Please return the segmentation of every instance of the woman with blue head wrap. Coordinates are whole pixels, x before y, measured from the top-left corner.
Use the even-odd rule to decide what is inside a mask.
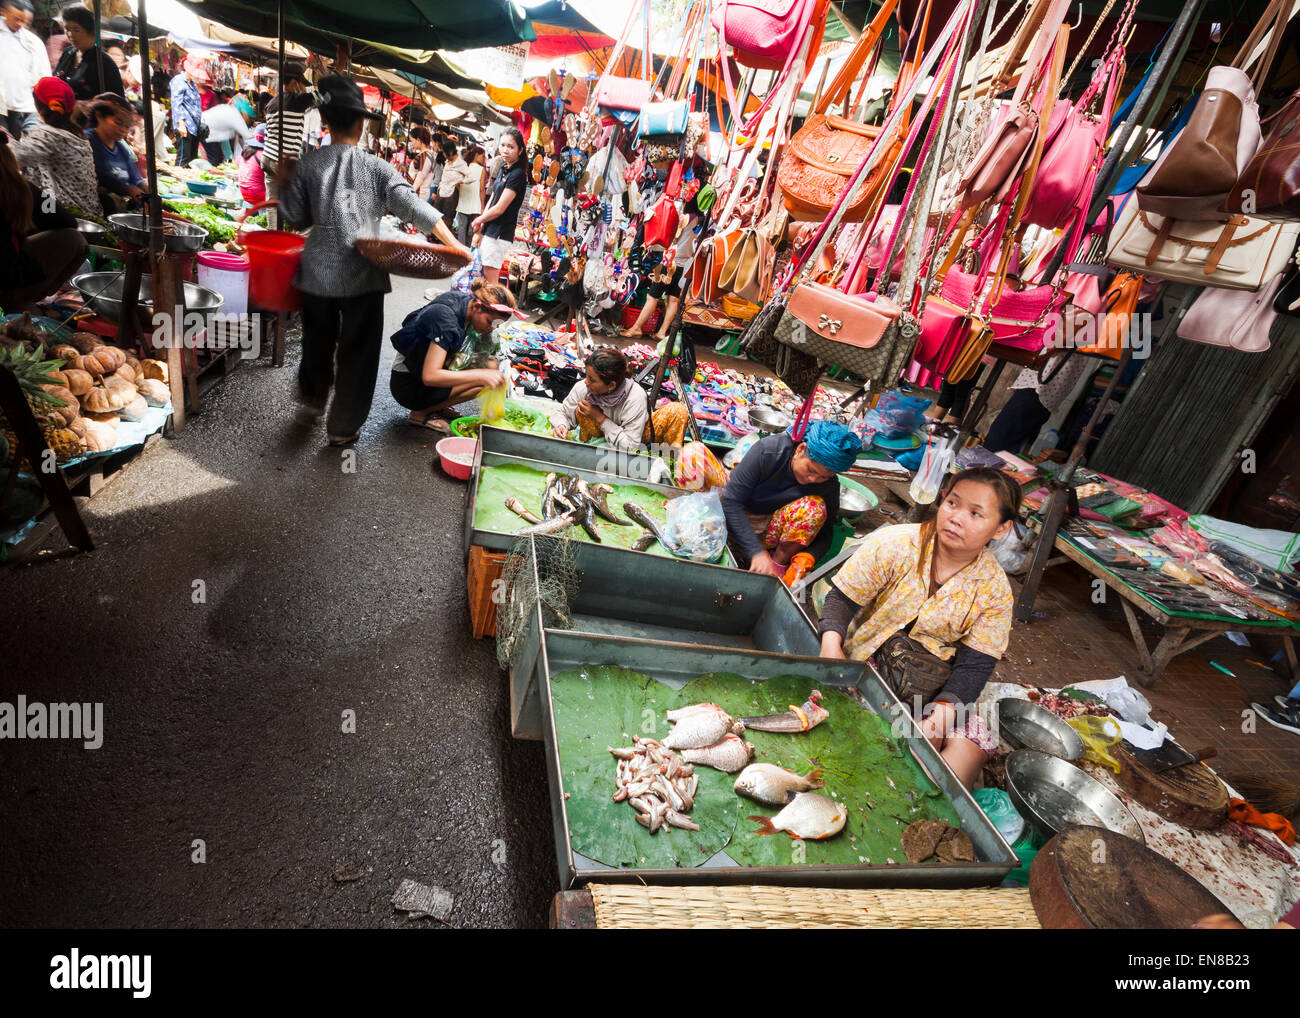
[[[839,485],[836,474],[850,469],[861,449],[860,439],[845,425],[820,420],[812,424],[802,441],[797,442],[789,432],[768,436],[755,444],[732,472],[721,494],[731,545],[739,563],[754,572],[782,575],[797,552],[806,551],[816,558],[824,554],[830,544],[832,529],[823,525],[839,512]]]

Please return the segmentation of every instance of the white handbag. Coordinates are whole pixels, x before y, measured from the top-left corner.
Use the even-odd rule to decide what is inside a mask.
[[[1112,232],[1106,258],[1110,265],[1155,278],[1220,288],[1257,291],[1285,269],[1300,237],[1300,222],[1274,222],[1237,214],[1224,222],[1173,220],[1140,210],[1136,201],[1129,199],[1120,214]]]
[[[1285,273],[1280,273],[1257,292],[1233,291],[1207,287],[1196,299],[1177,327],[1177,335],[1183,339],[1204,344],[1231,348],[1246,353],[1261,353],[1269,350],[1271,328],[1278,315],[1273,308],[1273,300],[1284,279]]]

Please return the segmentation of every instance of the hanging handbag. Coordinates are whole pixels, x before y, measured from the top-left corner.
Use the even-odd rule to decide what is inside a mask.
[[[1271,130],[1227,197],[1224,206],[1229,211],[1257,216],[1261,218],[1282,220],[1300,218],[1300,91],[1296,91],[1288,103],[1275,117]]]
[[[637,137],[642,138],[651,138],[661,141],[668,139],[675,139],[679,142],[684,138],[690,113],[689,104],[686,100],[669,100],[658,102],[649,102],[641,109],[637,127]]]
[[[774,370],[779,345],[775,337],[776,330],[784,315],[786,302],[785,297],[781,296],[766,303],[752,319],[740,338],[739,345],[747,357],[765,366],[770,370]]]
[[[1227,347],[1245,353],[1262,353],[1270,349],[1270,330],[1278,315],[1273,306],[1274,299],[1282,284],[1284,274],[1280,273],[1255,292],[1208,287],[1202,291],[1177,327],[1177,334],[1180,338],[1208,345]]]
[[[706,304],[715,302],[722,294],[719,284],[722,269],[735,246],[741,241],[744,231],[738,229],[712,236],[699,244],[691,266],[690,283],[690,294],[692,298]]]
[[[602,112],[614,112],[641,111],[651,100],[651,82],[640,78],[630,78],[608,75],[601,79],[595,92],[596,103]]]
[[[680,162],[675,162],[670,172],[663,193],[652,207],[645,221],[645,231],[644,244],[646,248],[669,248],[676,238],[680,219],[677,203],[677,197],[680,191],[682,167]]]
[[[1137,200],[1143,212],[1183,220],[1223,220],[1223,207],[1238,181],[1247,170],[1261,143],[1261,126],[1256,94],[1266,79],[1285,31],[1292,7],[1292,0],[1272,0],[1230,66],[1213,66],[1207,75],[1206,85],[1186,126],[1169,144],[1136,188]],[[1253,76],[1246,73],[1259,43],[1267,38],[1267,44]]]
[[[756,228],[745,228],[739,241],[732,249],[720,272],[717,286],[722,293],[731,293],[741,298],[759,303],[764,301],[770,289],[775,252],[770,241],[764,233]]]
[[[887,639],[873,655],[873,662],[878,673],[885,683],[904,705],[910,707],[918,697],[922,705],[929,703],[946,685],[951,677],[952,664],[932,654],[918,641],[901,632],[896,632]]]
[[[1275,296],[1273,304],[1274,309],[1279,315],[1300,316],[1300,247],[1298,247],[1291,261],[1288,265],[1282,282]]]
[[[1226,222],[1175,220],[1141,210],[1135,200],[1129,200],[1119,215],[1105,258],[1110,265],[1162,279],[1229,289],[1257,290],[1284,270],[1300,234],[1300,222],[1278,223],[1236,214]]]
[[[1082,353],[1099,355],[1117,360],[1121,358],[1139,303],[1145,280],[1139,273],[1119,272],[1111,283],[1101,301],[1101,310],[1083,323],[1084,329],[1091,328],[1095,342],[1083,345],[1075,344],[1075,349]],[[1077,338],[1079,332],[1075,330],[1073,338]],[[1078,329],[1078,318],[1073,328]]]
[[[876,351],[888,327],[900,316],[902,310],[894,301],[882,295],[851,296],[828,285],[817,283],[802,283],[794,287],[789,296],[784,318],[774,334],[777,341],[811,355],[824,364],[838,366],[864,377],[873,377],[881,368],[882,353],[887,358],[889,351]]]

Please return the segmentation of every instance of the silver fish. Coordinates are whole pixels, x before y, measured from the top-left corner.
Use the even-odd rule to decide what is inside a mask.
[[[739,720],[746,728],[765,732],[796,733],[810,731],[829,717],[829,711],[820,705],[823,695],[815,689],[801,708],[791,704],[788,711],[780,714],[757,717],[747,717]]]
[[[640,506],[631,502],[625,502],[623,506],[624,512],[630,519],[639,524],[647,531],[651,533],[666,548],[672,547],[665,539],[658,525],[650,515]]]
[[[703,748],[682,750],[682,756],[686,761],[705,765],[724,772],[737,772],[748,764],[754,752],[754,747],[746,743],[734,734],[727,734],[715,744]]]
[[[702,710],[689,712],[676,721],[673,729],[663,741],[665,747],[676,750],[698,749],[713,745],[730,732],[734,723],[733,719],[720,708],[715,706],[712,710]]]
[[[847,819],[847,811],[843,804],[815,792],[803,792],[795,795],[794,799],[772,818],[753,816],[747,818],[760,823],[757,834],[773,834],[783,830],[792,839],[820,840],[832,837],[842,831]]]
[[[682,829],[694,831],[700,831],[700,826],[680,812],[675,809],[669,809],[665,815],[665,820],[670,825]]]
[[[716,704],[709,702],[688,705],[680,708],[667,711],[665,716],[669,721],[674,722],[678,721],[692,713],[704,711],[706,712],[723,710]]]
[[[505,500],[505,506],[530,524],[538,524],[543,522],[543,520],[527,509],[523,504],[521,500],[515,497],[510,497]]]
[[[574,518],[572,512],[563,515],[559,515],[538,524],[513,532],[515,536],[526,536],[536,534],[548,534],[557,533],[574,524]]]
[[[753,763],[746,767],[734,782],[734,790],[738,793],[766,805],[784,806],[798,793],[824,787],[824,783],[821,779],[822,771],[818,769],[801,776],[789,770],[767,763]]]

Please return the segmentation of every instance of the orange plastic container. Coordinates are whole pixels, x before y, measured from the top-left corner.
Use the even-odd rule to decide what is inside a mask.
[[[291,311],[301,308],[301,293],[292,283],[299,266],[306,237],[285,231],[271,230],[248,232],[240,229],[237,240],[245,249],[249,262],[248,303],[260,310],[277,311]],[[245,214],[251,214],[263,207],[276,204],[276,202],[263,202],[251,207]]]

